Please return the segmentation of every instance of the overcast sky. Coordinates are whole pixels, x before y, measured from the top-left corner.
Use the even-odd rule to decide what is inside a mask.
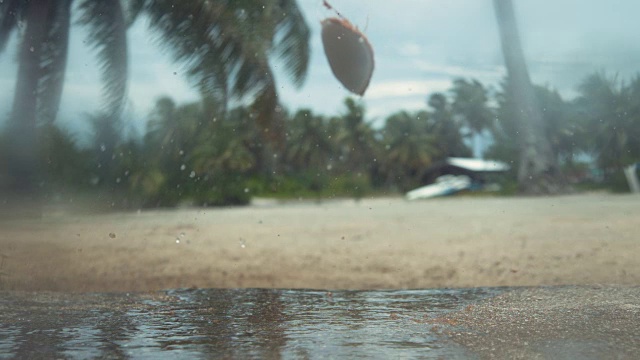
[[[370,86],[364,98],[371,117],[379,119],[396,110],[424,108],[427,95],[437,91],[446,91],[455,77],[476,78],[486,84],[495,86],[505,74],[492,4],[490,0],[332,0],[332,5],[367,35],[374,49],[376,66]],[[524,48],[533,82],[553,86],[568,98],[574,95],[576,84],[590,72],[604,70],[623,79],[640,71],[640,0],[514,0]],[[153,36],[147,30],[146,19],[140,19],[128,32],[130,48],[130,80],[128,93],[131,107],[129,115],[138,124],[142,123],[158,96],[168,95],[180,102],[197,99],[197,95],[182,76],[182,68],[172,63],[169,56],[159,48]],[[282,102],[289,108],[309,107],[318,112],[330,115],[342,112],[342,101],[348,94],[333,77],[323,52],[320,37],[320,20],[334,15],[322,6],[322,0],[298,0],[312,31],[311,61],[306,82],[302,88],[295,88],[275,63]],[[101,85],[93,55],[83,42],[84,31],[75,31],[71,36],[70,56],[60,118],[60,122],[77,124],[83,113],[92,112],[99,107]],[[17,68],[15,61],[15,39],[0,57],[0,116],[6,115],[11,104]]]

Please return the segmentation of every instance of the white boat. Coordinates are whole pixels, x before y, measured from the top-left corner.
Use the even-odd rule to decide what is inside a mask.
[[[468,189],[486,188],[483,181],[478,179],[482,179],[484,174],[504,172],[510,169],[508,164],[499,161],[468,158],[462,158],[450,157],[441,162],[434,165],[430,169],[434,171],[451,172],[455,174],[447,174],[437,177],[434,183],[409,191],[406,195],[407,200],[425,199],[440,196],[444,196]]]
[[[448,195],[470,188],[472,183],[471,178],[465,175],[444,175],[437,178],[435,183],[418,188],[411,191],[406,194],[406,199],[411,200],[423,199]]]

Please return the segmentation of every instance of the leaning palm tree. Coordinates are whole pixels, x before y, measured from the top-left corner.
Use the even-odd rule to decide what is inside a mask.
[[[11,34],[21,28],[18,54],[19,66],[13,105],[7,128],[9,134],[8,167],[9,188],[28,194],[36,189],[37,170],[36,128],[39,123],[54,122],[60,102],[65,71],[72,12],[76,10],[78,23],[88,29],[88,43],[96,49],[104,83],[104,111],[110,115],[119,115],[126,97],[127,63],[127,49],[126,28],[142,13],[149,17],[151,30],[159,35],[159,42],[172,53],[175,61],[185,65],[189,76],[203,93],[226,104],[230,99],[250,99],[258,113],[257,120],[264,129],[271,128],[268,134],[279,134],[276,118],[278,108],[276,84],[269,60],[274,55],[281,59],[296,85],[301,84],[304,79],[309,57],[309,30],[295,0],[263,0],[259,1],[211,0],[180,1],[176,0],[0,0],[0,52],[4,51]]]
[[[542,112],[537,100],[535,92],[531,83],[519,36],[512,0],[494,0],[494,5],[508,77],[507,90],[512,93],[515,106],[518,110],[516,121],[519,136],[520,158],[518,173],[518,183],[522,192],[532,194],[552,194],[567,191],[566,183],[561,173],[556,159],[552,152],[551,145],[545,136]]]

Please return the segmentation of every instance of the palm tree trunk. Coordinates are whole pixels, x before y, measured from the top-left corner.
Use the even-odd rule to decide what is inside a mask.
[[[13,106],[7,129],[8,139],[7,179],[8,201],[24,205],[32,205],[39,202],[38,185],[39,177],[38,154],[38,140],[36,131],[38,83],[40,78],[40,62],[43,44],[47,34],[47,18],[51,2],[47,0],[32,0],[27,11],[25,32],[22,41],[19,56],[19,64]]]
[[[508,74],[508,91],[512,91],[519,119],[517,119],[520,147],[520,162],[518,172],[518,182],[521,191],[527,194],[554,194],[567,191],[567,186],[560,171],[556,159],[553,155],[550,144],[544,134],[542,114],[531,83],[520,40],[512,2],[511,0],[494,0],[494,6],[500,34],[503,53]]]

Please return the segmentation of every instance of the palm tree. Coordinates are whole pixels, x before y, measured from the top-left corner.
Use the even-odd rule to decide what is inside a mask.
[[[465,79],[455,79],[451,91],[453,94],[452,110],[454,114],[462,117],[466,126],[471,130],[474,144],[474,150],[478,149],[479,141],[483,131],[491,126],[493,115],[487,104],[488,98],[487,91],[481,83],[476,80],[468,81]],[[479,152],[479,157],[482,157],[482,151]]]
[[[570,169],[574,164],[574,157],[587,150],[586,138],[590,136],[586,133],[585,122],[587,117],[577,112],[572,104],[565,102],[557,91],[541,86],[534,86],[536,97],[542,109],[542,128],[556,161],[566,169]],[[520,158],[519,153],[520,143],[518,117],[519,109],[516,104],[514,93],[510,91],[508,83],[504,82],[501,90],[496,93],[496,98],[498,105],[496,109],[496,121],[491,130],[494,141],[489,151],[492,157],[511,164],[519,164]]]
[[[514,104],[518,110],[515,114],[519,137],[520,158],[518,173],[518,182],[521,192],[532,194],[553,194],[567,191],[566,183],[561,173],[550,144],[544,133],[542,114],[534,89],[531,83],[520,41],[512,0],[494,0],[494,7],[497,20],[505,63],[508,74],[508,91],[513,93]]]
[[[574,158],[586,149],[585,144],[583,140],[585,135],[585,119],[577,114],[572,108],[570,103],[565,102],[557,91],[541,86],[534,86],[536,92],[536,96],[543,110],[543,119],[546,136],[551,146],[554,155],[561,166],[573,166]]]
[[[42,152],[39,157],[43,171],[46,175],[43,187],[46,191],[66,191],[72,186],[76,188],[86,188],[90,181],[89,173],[90,159],[90,152],[79,147],[75,138],[62,129],[52,124],[42,126],[38,129],[39,133],[38,135],[41,142],[40,148]]]
[[[590,147],[597,159],[600,168],[604,170],[606,175],[617,172],[623,167],[640,159],[640,143],[639,139],[640,133],[640,102],[637,98],[640,94],[640,78],[636,77],[628,86],[620,85],[615,79],[610,79],[601,73],[591,75],[584,80],[579,88],[581,95],[576,101],[587,123],[588,131],[591,136]]]
[[[243,107],[232,109],[223,117],[216,116],[217,110],[208,102],[203,101],[179,105],[169,98],[162,98],[157,101],[149,120],[149,130],[144,140],[144,155],[145,161],[132,172],[131,181],[133,188],[140,190],[146,198],[145,203],[152,206],[172,205],[182,200],[192,200],[200,204],[219,204],[245,202],[250,196],[244,192],[246,179],[256,168],[258,149],[252,145],[259,141],[259,132],[249,110]]]
[[[148,126],[149,130],[144,139],[145,156],[147,160],[143,172],[155,170],[163,176],[153,175],[150,184],[160,184],[158,179],[162,178],[162,194],[158,193],[150,199],[149,204],[172,205],[186,195],[184,185],[190,180],[189,175],[195,168],[195,162],[199,157],[197,148],[202,144],[201,137],[214,117],[206,112],[204,104],[200,102],[178,105],[171,99],[166,96],[157,100],[154,108],[149,118]],[[148,180],[146,175],[140,175],[135,178],[141,183]]]
[[[210,0],[185,1],[171,0],[20,0],[0,1],[0,52],[4,50],[11,33],[24,24],[18,57],[19,65],[13,108],[8,123],[8,169],[10,190],[28,194],[35,193],[38,173],[36,127],[38,122],[54,122],[60,102],[66,63],[72,10],[78,10],[78,23],[88,28],[88,44],[96,49],[104,83],[105,113],[116,116],[121,111],[126,95],[127,65],[127,51],[126,28],[142,13],[150,18],[150,28],[160,35],[161,44],[173,54],[175,61],[186,65],[189,76],[203,93],[224,103],[233,98],[240,99],[252,96],[254,108],[258,111],[257,122],[265,128],[270,128],[273,139],[281,138],[276,115],[278,108],[276,85],[268,59],[273,55],[281,60],[297,86],[304,80],[309,57],[309,30],[295,0],[264,0],[260,1]]]
[[[451,105],[445,95],[441,93],[434,93],[429,98],[427,102],[431,110],[428,117],[429,130],[435,137],[436,141],[436,146],[438,150],[440,158],[452,157],[466,157],[471,155],[470,149],[465,145],[461,131],[462,125],[459,120],[454,117],[452,112]]]
[[[282,141],[284,136],[277,98],[276,82],[268,59],[272,53],[283,62],[288,73],[296,85],[300,85],[304,79],[309,59],[309,30],[295,0],[238,1],[232,0],[207,1],[147,0],[130,0],[134,6],[133,14],[142,11],[149,15],[151,28],[159,33],[163,45],[168,48],[176,61],[187,64],[188,76],[194,80],[201,91],[225,104],[229,98],[242,98],[255,93],[253,107],[256,111],[256,120],[272,139]]]
[[[348,171],[370,171],[376,158],[376,150],[374,132],[369,123],[365,122],[365,109],[362,103],[358,103],[353,98],[349,97],[344,100],[346,112],[337,119],[336,130],[336,142],[339,147],[339,157]]]
[[[383,142],[386,150],[384,158],[385,168],[387,175],[387,184],[399,184],[400,190],[405,191],[418,186],[425,170],[432,164],[433,160],[438,154],[434,135],[429,130],[427,121],[428,115],[426,111],[420,111],[416,113],[410,113],[403,111],[391,115],[386,120],[383,132]]]
[[[325,172],[330,160],[334,147],[329,134],[327,125],[323,117],[315,115],[309,109],[302,109],[297,112],[288,123],[287,131],[288,135],[288,144],[285,155],[285,158],[290,166],[297,171]]]

